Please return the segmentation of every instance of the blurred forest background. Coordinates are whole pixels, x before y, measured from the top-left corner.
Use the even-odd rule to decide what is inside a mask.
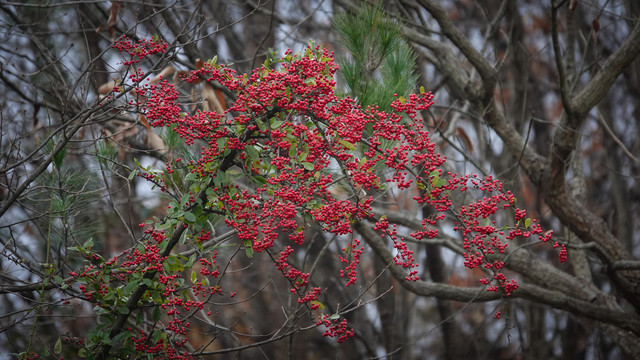
[[[286,49],[301,50],[310,40],[335,52],[344,71],[337,77],[339,91],[357,99],[363,105],[388,105],[395,93],[417,92],[420,86],[434,93],[435,105],[422,116],[452,171],[497,176],[516,197],[519,205],[568,248],[568,262],[560,264],[553,247],[514,241],[504,263],[522,287],[510,298],[487,301],[477,291],[482,272],[464,269],[458,234],[445,227],[437,239],[410,243],[421,265],[419,282],[407,283],[387,266],[391,245],[365,248],[357,285],[347,288],[338,279],[340,246],[326,246],[322,231],[310,232],[298,261],[318,262],[312,279],[326,289],[322,303],[354,308],[346,315],[357,336],[341,344],[314,329],[279,338],[272,336],[281,324],[288,286],[267,257],[246,258],[232,247],[219,249],[221,259],[233,260],[228,278],[239,294],[215,305],[218,325],[196,320],[188,342],[206,358],[295,359],[604,359],[637,358],[640,350],[640,66],[640,2],[633,0],[388,0],[377,2],[352,0],[114,1],[29,1],[0,2],[0,353],[18,353],[32,346],[54,353],[56,340],[65,335],[64,350],[73,355],[73,340],[96,326],[97,315],[79,299],[63,305],[63,290],[49,282],[53,276],[66,277],[81,261],[65,249],[91,239],[107,258],[134,246],[142,234],[138,224],[163,213],[168,201],[145,180],[128,175],[139,165],[161,168],[172,154],[171,138],[118,108],[100,108],[98,99],[111,90],[124,71],[112,42],[124,33],[135,39],[157,36],[170,44],[167,53],[145,64],[152,77],[171,67],[166,79],[214,57],[242,73],[262,65],[272,49],[281,56]],[[421,227],[422,210],[408,199],[388,194],[392,202],[379,204],[406,234]],[[398,52],[380,51],[374,28],[391,20],[400,35]],[[215,108],[225,103],[205,87],[181,88],[186,99]],[[368,29],[354,17],[375,2],[381,10]],[[386,55],[400,58],[392,72],[384,70]],[[229,231],[217,224],[217,235]]]

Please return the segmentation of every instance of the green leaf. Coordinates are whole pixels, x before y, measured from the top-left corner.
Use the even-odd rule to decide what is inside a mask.
[[[250,178],[258,185],[263,185],[267,183],[267,180],[263,176],[255,175]]]
[[[529,228],[532,222],[531,218],[526,218],[524,224],[525,228]]]
[[[297,147],[297,145],[294,141],[290,146],[288,152],[288,156],[293,159],[297,157],[296,156],[298,152]]]
[[[336,320],[340,318],[340,315],[336,313],[336,314],[331,315],[330,318],[332,320]]]
[[[54,346],[54,353],[56,354],[60,354],[62,351],[62,342],[60,337],[59,337],[56,342]]]
[[[347,148],[351,150],[355,150],[355,145],[350,142],[349,142],[345,140],[338,140],[338,142]]]
[[[137,279],[126,284],[123,289],[123,295],[127,296],[131,294],[132,293],[134,289],[138,287],[141,281],[140,279]]]
[[[155,306],[152,313],[152,319],[154,322],[158,322],[160,320],[161,314],[160,308],[159,306]]]
[[[78,353],[78,357],[84,358],[87,357],[87,353],[86,349],[82,348],[80,350],[79,348],[77,355]]]
[[[66,147],[63,148],[63,149],[56,154],[55,155],[53,159],[54,164],[56,168],[60,169],[62,165],[62,163],[65,157],[66,153]]]
[[[118,308],[118,312],[121,314],[128,314],[130,312],[129,308],[125,305],[123,305]]]
[[[252,258],[254,254],[254,250],[253,249],[251,240],[247,239],[248,240],[244,240],[245,251],[246,255],[248,258]]]
[[[255,121],[259,129],[259,130],[263,131],[267,130],[265,123],[261,120],[260,119],[256,119]]]
[[[195,271],[191,271],[191,282],[194,284],[196,284],[197,278],[197,273]]]
[[[223,172],[218,172],[215,176],[213,180],[214,180],[214,185],[219,188],[226,184],[227,178],[225,173]]]
[[[196,259],[196,254],[192,254],[194,255],[191,255],[188,261],[185,265],[186,268],[191,268],[193,265]]]
[[[308,156],[308,152],[301,152],[297,159],[297,161],[304,161],[307,157]]]
[[[172,226],[173,225],[171,221],[167,221],[165,222],[160,224],[156,226],[156,229],[159,230],[165,230],[171,228]]]
[[[314,164],[309,162],[302,162],[301,164],[305,169],[311,171],[315,169]]]
[[[313,306],[317,305],[319,310],[324,310],[325,308],[323,304],[321,302],[317,301],[313,301],[311,303]]]
[[[195,223],[197,219],[195,215],[194,214],[190,212],[186,212],[184,215],[184,218],[187,223]]]
[[[426,91],[425,90],[424,86],[420,86],[419,91],[420,89],[420,94],[425,94]]]
[[[284,121],[274,119],[271,123],[271,127],[272,129],[276,129],[280,127],[284,122]]]
[[[345,246],[344,250],[343,250],[345,254],[349,254],[349,253],[351,249],[351,245],[350,244],[346,246]]]
[[[88,249],[92,248],[94,244],[93,240],[91,239],[93,238],[89,238],[83,245],[83,248]]]
[[[112,340],[113,345],[114,344],[118,344],[122,342],[122,341],[131,336],[131,334],[127,331],[123,331],[115,336]]]
[[[226,138],[219,138],[216,140],[218,145],[218,149],[221,153],[226,147],[226,146],[228,139]]]
[[[153,337],[153,342],[156,343],[162,338],[164,333],[162,330],[158,329],[156,329],[153,333],[152,339]]]
[[[249,146],[245,146],[245,153],[248,161],[254,161],[259,158],[259,156],[258,152],[254,146],[252,145],[247,145]]]
[[[182,197],[180,202],[181,208],[185,207],[189,202],[191,197],[191,194],[187,193],[185,193]]]
[[[136,177],[139,172],[139,170],[137,169],[132,171],[131,171],[129,175],[128,176],[128,180],[132,180]],[[85,350],[83,349],[82,349],[80,350]]]

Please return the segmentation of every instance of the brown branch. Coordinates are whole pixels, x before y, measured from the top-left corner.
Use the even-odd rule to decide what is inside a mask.
[[[569,93],[566,70],[564,61],[564,57],[560,48],[558,29],[558,10],[561,5],[556,5],[556,1],[552,1],[551,14],[552,45],[554,52],[554,58],[558,74],[558,81],[562,103],[566,111],[571,114],[573,113],[569,99]]]
[[[599,110],[597,115],[598,120],[605,130],[605,131],[611,138],[622,150],[630,159],[637,163],[640,163],[640,159],[636,157],[629,151],[625,145],[616,135],[613,131],[608,125],[603,117],[601,112]]]
[[[637,21],[632,31],[625,42],[608,58],[584,89],[570,100],[563,100],[566,113],[562,118],[554,134],[552,144],[550,173],[547,188],[555,189],[564,186],[565,177],[570,157],[578,144],[579,132],[588,112],[602,100],[609,90],[611,86],[623,70],[640,55],[640,21]]]
[[[515,296],[551,306],[557,309],[561,309],[584,317],[590,319],[613,325],[620,328],[640,334],[640,318],[635,314],[613,309],[587,301],[583,301],[567,295],[530,284],[519,284],[518,288],[514,294]]]
[[[611,307],[604,301],[586,301],[565,293],[548,289],[532,284],[520,282],[517,289],[510,297],[515,298],[521,298],[547,305],[573,313],[590,319],[612,324],[635,333],[640,333],[640,318],[635,314],[628,313]],[[378,233],[369,226],[357,221],[353,226],[379,257],[390,264],[389,269],[394,278],[407,290],[419,296],[434,297],[450,300],[466,302],[483,302],[502,299],[501,294],[487,292],[484,287],[472,288],[465,288],[446,284],[432,283],[421,280],[413,281],[406,280],[404,270],[394,264],[393,256]],[[529,266],[528,271],[532,271]]]
[[[432,297],[437,297],[445,299],[466,302],[472,301],[477,302],[483,302],[497,300],[501,297],[498,293],[487,292],[485,287],[465,288],[439,283],[433,283],[421,280],[413,281],[406,280],[406,272],[403,268],[394,265],[395,263],[393,256],[378,233],[369,226],[361,222],[354,222],[354,228],[363,238],[380,258],[385,263],[392,264],[388,268],[395,279],[406,289],[419,296]]]
[[[596,105],[602,100],[618,77],[623,71],[627,67],[640,56],[640,20],[636,20],[635,26],[623,44],[611,55],[607,59],[600,67],[600,71],[594,75],[590,81],[571,101],[571,107],[581,115],[585,115]]]
[[[440,72],[448,78],[448,83],[453,93],[458,97],[463,99],[472,94],[466,94],[472,90],[467,86],[470,82],[470,77],[464,70],[462,65],[450,47],[423,34],[410,27],[404,26],[403,32],[407,39],[415,44],[423,46],[438,56],[431,56],[431,62]],[[430,54],[422,54],[428,59]],[[420,52],[421,48],[415,49]]]
[[[570,296],[576,296],[587,301],[592,301],[598,297],[605,297],[605,294],[600,291],[591,284],[586,284],[573,276],[542,260],[529,250],[524,245],[519,247],[514,244],[506,248],[504,254],[495,254],[491,256],[491,260],[497,260],[505,262],[505,267],[521,274],[529,281],[540,286],[560,292]],[[414,230],[422,230],[423,227],[421,222],[414,220],[398,212],[378,210],[374,209],[375,214],[385,214],[390,222],[404,226]],[[426,240],[416,241],[424,245],[442,245],[456,252],[463,249],[459,244],[455,243],[453,239],[443,239],[437,243]],[[531,271],[531,269],[536,269],[536,271]]]
[[[485,97],[492,94],[497,80],[497,73],[485,58],[475,49],[471,43],[458,29],[454,23],[447,15],[445,10],[438,2],[431,0],[418,0],[418,3],[424,7],[434,18],[438,23],[443,34],[453,42],[456,46],[466,57],[478,72],[483,81],[483,88]]]
[[[477,108],[485,108],[483,117],[488,124],[498,135],[508,149],[515,157],[519,156],[519,164],[534,183],[538,183],[543,180],[547,171],[548,165],[547,159],[538,154],[534,149],[529,146],[523,137],[514,126],[512,122],[507,121],[503,112],[501,112],[493,99],[485,106],[481,103],[475,104]]]

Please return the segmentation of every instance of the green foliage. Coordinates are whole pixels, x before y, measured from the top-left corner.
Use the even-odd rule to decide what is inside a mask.
[[[65,148],[53,158],[53,166],[36,179],[36,185],[30,192],[24,203],[36,213],[45,215],[37,217],[33,220],[34,224],[46,234],[50,245],[57,249],[63,249],[72,244],[79,244],[101,231],[101,224],[95,220],[95,214],[87,210],[93,208],[101,195],[100,189],[95,185],[99,183],[97,174],[79,166],[73,161],[65,161],[65,157],[69,156]],[[43,148],[43,152],[51,154],[55,144],[55,139],[51,139]],[[63,256],[63,252],[58,255]]]
[[[363,107],[376,104],[384,111],[390,110],[389,104],[394,101],[394,94],[405,97],[416,89],[417,79],[415,68],[416,58],[410,46],[404,41],[399,24],[387,16],[384,11],[376,7],[366,7],[357,13],[344,13],[335,17],[334,24],[341,42],[349,52],[349,56],[339,60],[340,67],[347,93],[356,98]]]
[[[120,166],[120,162],[118,158],[120,154],[118,149],[112,142],[104,141],[99,141],[96,146],[95,155],[99,164],[101,168],[111,171],[116,172]]]

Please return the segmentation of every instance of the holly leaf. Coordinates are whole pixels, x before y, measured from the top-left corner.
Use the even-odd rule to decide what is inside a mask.
[[[155,322],[159,321],[161,316],[160,307],[156,306],[153,311],[152,314],[152,320]]]
[[[352,143],[345,140],[339,140],[337,141],[348,149],[353,151],[354,149],[355,151],[355,145]]]
[[[195,223],[197,219],[195,215],[194,214],[190,212],[186,212],[184,215],[184,218],[187,223]]]
[[[59,337],[56,342],[54,346],[54,353],[56,354],[60,354],[62,351],[62,342],[60,337]]]
[[[252,258],[254,254],[254,250],[253,249],[251,240],[248,239],[244,241],[245,251],[246,255],[248,258]]]

